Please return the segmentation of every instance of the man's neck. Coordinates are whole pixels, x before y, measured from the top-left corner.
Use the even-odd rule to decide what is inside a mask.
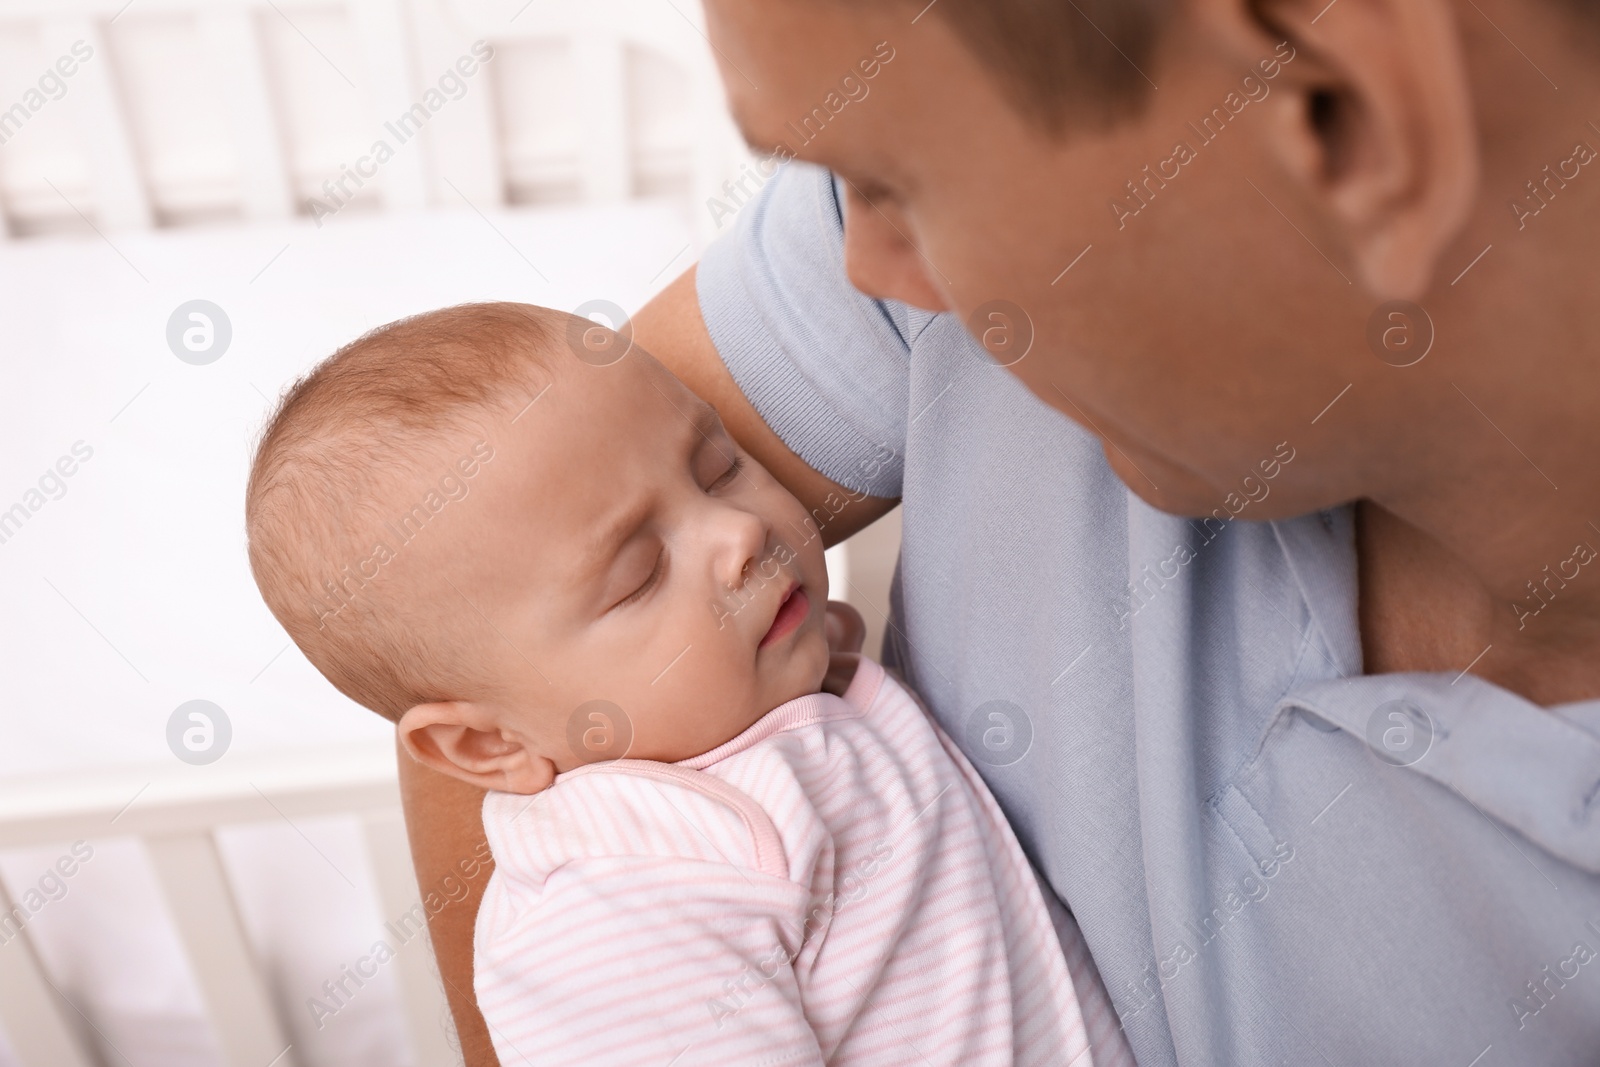
[[[1543,706],[1600,697],[1600,556],[1589,557],[1577,547],[1528,576],[1525,596],[1517,601],[1490,591],[1511,584],[1502,576],[1483,577],[1432,536],[1371,501],[1362,501],[1357,508],[1360,625],[1366,673],[1406,671],[1468,671]],[[1600,551],[1600,533],[1591,529],[1582,543]]]

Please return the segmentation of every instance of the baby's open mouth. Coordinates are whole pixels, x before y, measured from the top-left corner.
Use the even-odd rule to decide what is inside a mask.
[[[763,647],[784,637],[799,627],[809,613],[809,600],[803,588],[796,582],[780,604],[770,628],[760,641],[758,647]]]

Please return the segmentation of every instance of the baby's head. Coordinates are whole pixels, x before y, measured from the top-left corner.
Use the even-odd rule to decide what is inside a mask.
[[[603,328],[549,309],[506,303],[459,306],[390,323],[340,350],[291,388],[264,432],[250,475],[246,513],[251,567],[265,601],[310,661],[346,695],[396,722],[408,751],[428,765],[485,788],[534,793],[560,772],[600,758],[683,759],[717,747],[783,701],[818,691],[829,661],[822,625],[828,588],[821,537],[803,506],[732,440],[711,408],[643,350],[613,336],[612,363],[580,359],[571,338]]]

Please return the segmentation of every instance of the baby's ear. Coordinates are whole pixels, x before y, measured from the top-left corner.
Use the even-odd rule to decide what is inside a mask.
[[[527,738],[499,726],[489,708],[463,700],[418,704],[404,713],[397,724],[399,737],[407,752],[419,763],[482,789],[522,794],[536,793],[550,786],[558,771],[550,759],[537,752]]]

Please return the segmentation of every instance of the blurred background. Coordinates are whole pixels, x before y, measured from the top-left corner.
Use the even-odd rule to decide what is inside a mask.
[[[252,441],[281,389],[340,344],[399,316],[466,300],[518,300],[571,309],[601,301],[630,315],[730,226],[760,179],[726,117],[697,2],[680,0],[0,0],[0,568],[0,652],[5,688],[0,745],[0,1067],[433,1066],[459,1062],[420,919],[459,892],[458,884],[417,887],[399,814],[391,727],[339,695],[306,662],[259,601],[244,559],[242,496]],[[828,555],[834,595],[859,606],[878,652],[899,534],[897,512]]]

